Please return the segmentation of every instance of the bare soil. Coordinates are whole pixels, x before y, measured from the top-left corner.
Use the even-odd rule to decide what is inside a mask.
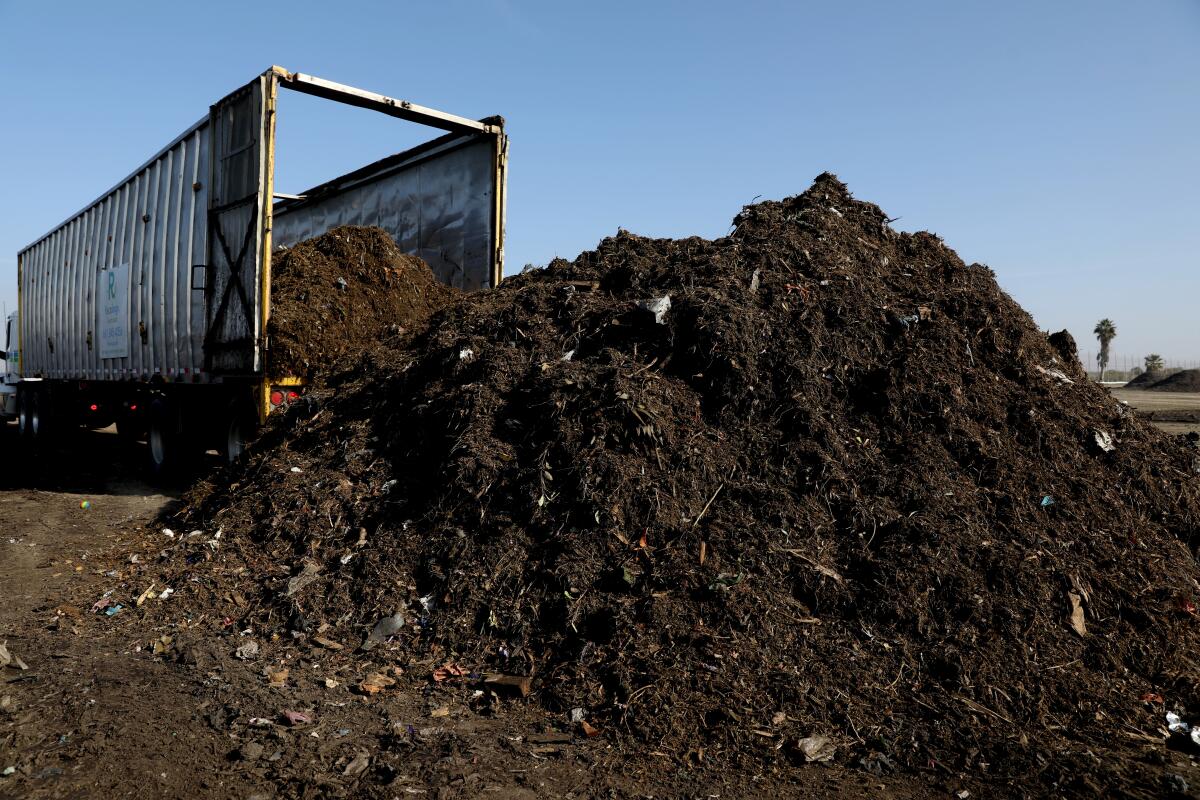
[[[1110,390],[1115,398],[1135,409],[1138,416],[1163,431],[1173,435],[1200,434],[1200,392],[1165,392],[1161,393],[1118,388]]]

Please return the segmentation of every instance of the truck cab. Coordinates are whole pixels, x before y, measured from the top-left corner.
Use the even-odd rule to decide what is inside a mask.
[[[0,419],[7,421],[17,418],[17,385],[20,381],[20,365],[18,312],[14,311],[6,317],[4,336],[5,349],[3,355],[5,363],[3,377],[0,381]]]

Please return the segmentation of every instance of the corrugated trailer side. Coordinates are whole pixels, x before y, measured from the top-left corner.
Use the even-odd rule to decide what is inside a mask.
[[[205,315],[203,291],[192,290],[192,267],[206,262],[209,158],[209,122],[206,116],[103,196],[19,253],[20,329],[24,376],[79,380],[147,380],[159,375],[171,380],[204,381],[203,346]],[[121,292],[127,292],[126,305],[113,310],[105,301],[120,300]],[[102,343],[107,336],[110,354],[124,350],[124,354],[104,357]],[[123,332],[112,331],[114,317],[122,324]]]
[[[116,186],[18,254],[21,375],[16,383],[16,411],[22,438],[40,443],[55,431],[115,424],[132,442],[145,434],[153,473],[163,475],[214,445],[233,460],[254,428],[275,408],[299,396],[303,382],[295,376],[267,375],[271,250],[274,214],[279,213],[281,240],[290,244],[339,224],[381,224],[407,249],[428,259],[441,279],[469,290],[494,286],[502,273],[507,142],[500,117],[476,121],[274,66],[210,107],[209,113]],[[448,131],[444,137],[354,171],[277,205],[273,191],[277,89],[282,87]]]

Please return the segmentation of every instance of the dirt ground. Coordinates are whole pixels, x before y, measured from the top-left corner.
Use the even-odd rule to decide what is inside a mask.
[[[7,425],[0,432],[7,467],[0,477],[0,599],[0,642],[29,669],[0,668],[0,774],[0,798],[116,797],[211,798],[420,797],[755,797],[769,793],[787,797],[947,797],[969,786],[944,775],[929,785],[906,778],[880,778],[835,766],[801,765],[772,774],[711,772],[696,754],[615,752],[604,740],[574,736],[563,722],[516,699],[498,715],[474,712],[468,686],[432,686],[427,676],[396,675],[396,687],[375,695],[353,694],[349,687],[389,660],[386,652],[372,656],[370,668],[348,656],[307,648],[282,665],[236,659],[232,653],[251,636],[227,629],[222,620],[194,620],[189,629],[172,628],[170,652],[154,654],[158,631],[147,631],[143,609],[125,607],[112,617],[90,609],[110,588],[125,596],[136,589],[137,563],[156,558],[154,537],[164,536],[151,520],[175,499],[139,481],[121,459],[114,434],[92,433],[71,451],[29,461],[16,456],[14,431]],[[282,713],[301,709],[312,721],[289,725]]]
[[[1111,390],[1114,397],[1129,404],[1141,415],[1166,432],[1174,434],[1200,433],[1200,393],[1192,392],[1154,392],[1142,390],[1118,388]]]

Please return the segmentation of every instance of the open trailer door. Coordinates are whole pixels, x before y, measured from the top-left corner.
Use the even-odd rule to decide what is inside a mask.
[[[443,131],[445,135],[414,148],[383,159],[274,204],[272,245],[289,247],[340,225],[377,225],[389,233],[402,251],[424,259],[439,280],[468,292],[497,286],[503,274],[507,143],[502,117],[473,120],[301,73],[290,73],[277,67],[280,87],[381,113]]]
[[[211,157],[205,295],[205,331],[204,348],[206,369],[213,373],[252,373],[261,370],[265,303],[263,287],[268,285],[271,197],[274,112],[277,78],[271,70],[210,107]]]

